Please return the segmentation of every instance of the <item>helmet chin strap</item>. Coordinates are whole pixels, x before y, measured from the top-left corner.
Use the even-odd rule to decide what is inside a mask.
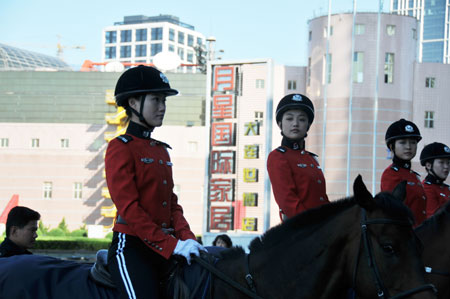
[[[153,131],[154,127],[148,124],[148,123],[144,117],[143,115],[144,101],[145,103],[146,94],[142,94],[140,98],[140,112],[138,112],[133,108],[131,106],[129,107],[132,112],[133,113],[138,117],[140,122],[146,125],[149,129],[149,130]]]

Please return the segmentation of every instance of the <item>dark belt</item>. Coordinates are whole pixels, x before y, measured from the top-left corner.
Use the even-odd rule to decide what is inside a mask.
[[[116,223],[120,224],[127,225],[127,223],[119,214],[117,217]]]

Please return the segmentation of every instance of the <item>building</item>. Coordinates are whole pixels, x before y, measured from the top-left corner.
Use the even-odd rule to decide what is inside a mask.
[[[182,64],[197,64],[197,48],[204,46],[205,42],[205,37],[199,32],[195,31],[194,26],[181,22],[178,17],[167,15],[162,15],[150,17],[139,15],[135,16],[125,16],[123,22],[118,22],[103,29],[103,52],[102,61],[107,62],[115,61],[137,63],[152,63],[154,56],[161,52],[172,52],[178,54]],[[195,72],[196,68],[192,66],[181,66],[179,71]]]
[[[113,95],[115,84],[121,73],[95,72],[75,72],[5,71],[0,73],[0,129],[0,208],[4,208],[13,194],[19,194],[19,204],[28,206],[40,212],[45,225],[56,227],[63,217],[71,230],[77,229],[84,224],[88,226],[104,226],[106,233],[114,219],[104,216],[102,209],[113,206],[111,200],[104,196],[105,180],[103,174],[104,165],[103,157],[107,144],[108,132],[114,131],[114,126],[106,122],[116,111],[115,107],[107,104]],[[167,102],[167,112],[163,127],[155,130],[154,137],[171,145],[174,149],[171,154],[174,170],[175,191],[178,195],[194,231],[200,235],[202,228],[202,201],[204,176],[204,157],[202,151],[206,133],[204,125],[205,83],[205,75],[201,74],[167,73],[172,86],[180,91],[180,95],[169,98]]]
[[[418,62],[432,62],[450,64],[450,52],[449,48],[450,32],[449,22],[450,18],[450,0],[411,0],[407,1],[391,0],[391,12],[395,14],[412,16],[419,20],[419,27],[417,32],[419,32],[419,53]]]
[[[33,71],[71,71],[71,68],[63,61],[57,58],[42,54],[17,48],[4,44],[0,44],[0,71],[22,71],[26,70]]]

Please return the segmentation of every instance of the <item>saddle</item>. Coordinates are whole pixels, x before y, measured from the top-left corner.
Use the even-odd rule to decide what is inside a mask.
[[[170,265],[167,270],[162,276],[162,288],[166,298],[187,299],[211,299],[211,293],[210,289],[211,281],[211,275],[209,271],[197,263],[193,262],[189,267],[183,257],[174,256],[170,258]],[[102,249],[97,252],[96,257],[96,261],[90,270],[89,277],[96,283],[104,287],[111,288],[116,288],[107,267],[107,260],[108,250]],[[218,259],[218,253],[212,254],[201,252],[200,258],[204,261],[212,265],[216,263]]]

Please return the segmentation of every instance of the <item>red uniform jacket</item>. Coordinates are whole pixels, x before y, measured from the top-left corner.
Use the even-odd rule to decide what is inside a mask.
[[[315,154],[302,150],[295,150],[285,146],[281,146],[270,153],[268,158],[267,165],[268,172],[272,186],[275,199],[280,208],[280,212],[290,218],[301,212],[324,204],[329,202],[326,192],[326,185],[323,173],[316,158]]]
[[[416,226],[422,223],[426,218],[426,198],[424,189],[419,178],[419,174],[409,168],[411,164],[407,164],[407,168],[401,167],[395,164],[392,164],[384,170],[381,179],[381,191],[393,191],[396,186],[401,182],[405,180],[407,181],[406,198],[404,202],[412,211],[416,222]]]
[[[427,218],[431,217],[434,213],[450,200],[450,187],[441,180],[432,175],[428,175],[423,181],[423,185],[427,199],[427,205],[426,210],[427,214]]]
[[[106,180],[111,197],[117,209],[119,217],[113,228],[114,231],[136,236],[143,240],[147,246],[167,259],[171,256],[178,240],[195,239],[195,235],[191,231],[189,226],[183,215],[183,210],[177,202],[177,196],[173,193],[172,164],[167,149],[168,145],[150,138],[150,131],[144,131],[145,128],[131,122],[127,130],[127,134],[118,137],[109,142],[105,159]],[[162,228],[174,228],[173,236],[163,232]]]

